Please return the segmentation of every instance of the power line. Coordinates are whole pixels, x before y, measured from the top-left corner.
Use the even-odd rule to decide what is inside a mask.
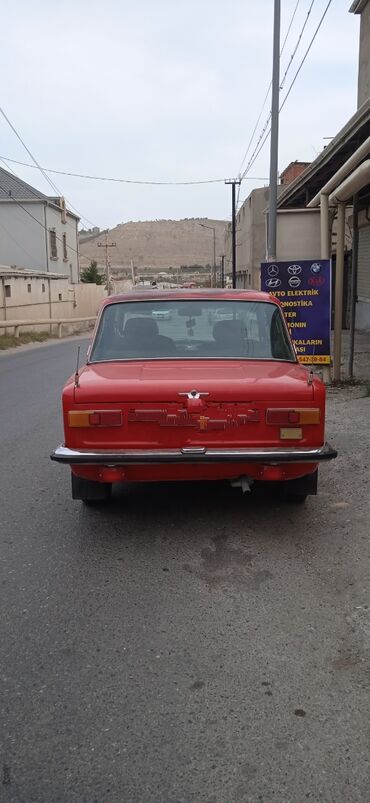
[[[280,85],[280,90],[282,89],[300,44],[301,40],[312,10],[315,0],[311,0],[311,2],[305,19],[289,62]],[[261,149],[259,146],[263,138],[269,124],[271,117],[271,112],[270,112],[260,134],[254,150],[246,168],[241,178],[244,179],[247,173],[255,161]],[[270,133],[270,128],[267,134],[267,137],[263,140],[262,147]]]
[[[280,84],[280,90],[282,90],[284,86],[286,78],[290,69],[293,60],[299,47],[303,34],[308,22],[315,0],[311,0],[311,3],[307,13],[306,18],[303,25],[301,30],[297,41],[289,62],[285,71],[284,75]]]
[[[280,112],[285,104],[291,92],[293,87],[307,57],[314,42],[323,22],[331,4],[333,0],[329,0],[317,27],[309,45],[305,53],[297,71],[285,97],[283,102],[280,108]]]
[[[67,171],[63,171],[49,168],[43,168],[45,172],[73,177],[90,180],[138,185],[171,186],[178,186],[199,185],[219,183],[224,183],[225,178],[219,178],[202,180],[180,181],[162,181],[136,180],[113,177],[90,175]],[[35,169],[35,165],[12,159],[1,155],[0,159],[5,159],[12,163]],[[267,177],[255,176],[257,177],[248,177],[248,180],[267,180]]]
[[[6,114],[3,108],[0,106],[0,112],[17,138],[21,143],[24,148],[27,152],[30,157],[42,174],[46,180],[56,193],[60,196],[61,194],[57,187],[51,180],[44,170],[39,164],[14,126]]]
[[[61,191],[50,178],[45,170],[39,163],[30,150],[6,114],[3,108],[0,105],[0,112],[4,118],[15,135],[21,143],[34,163],[35,166],[39,169],[45,180],[46,180],[58,197],[63,197],[63,193]],[[90,223],[94,226],[95,224],[87,218],[84,217],[73,205],[67,197],[66,199],[70,207],[78,214],[80,218]]]
[[[317,26],[313,36],[297,70],[281,105],[280,104],[279,112],[281,112],[291,92],[301,70],[316,38],[327,13],[333,0],[329,0]],[[259,147],[258,146],[262,137],[260,137],[259,141],[247,167],[245,171],[251,169],[268,138],[271,130],[270,128]],[[243,173],[242,180],[245,180],[246,176]],[[265,134],[266,127],[261,135]]]
[[[248,145],[239,168],[238,174],[240,174],[249,152],[262,115],[264,109],[272,86],[272,81],[270,81],[258,118],[249,141]],[[300,1],[301,0],[297,0],[283,44],[280,53],[280,57],[283,54],[288,37],[293,24]],[[240,189],[239,188],[238,197],[238,203],[239,197]]]

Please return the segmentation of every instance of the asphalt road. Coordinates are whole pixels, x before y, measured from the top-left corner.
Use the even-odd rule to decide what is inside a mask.
[[[370,399],[358,398],[359,390],[329,394],[329,436],[341,452],[338,460],[322,468],[320,494],[303,508],[286,505],[265,494],[244,496],[224,485],[119,488],[106,510],[89,509],[70,499],[68,468],[50,463],[49,452],[62,439],[58,399],[62,382],[75,368],[76,342],[70,341],[0,355],[1,591],[1,713],[2,768],[1,803],[230,803],[237,801],[256,803],[365,803],[370,800],[369,654],[370,650],[369,435]]]

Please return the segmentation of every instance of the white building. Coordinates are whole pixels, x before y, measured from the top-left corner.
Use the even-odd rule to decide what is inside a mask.
[[[79,282],[78,225],[79,217],[66,208],[64,199],[47,196],[4,169],[0,168],[0,264],[55,274],[67,275],[72,283]]]

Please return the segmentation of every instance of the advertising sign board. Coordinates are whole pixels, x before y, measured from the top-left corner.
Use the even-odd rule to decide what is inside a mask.
[[[305,260],[297,262],[292,262],[261,263],[261,289],[277,297],[282,305],[291,336],[296,349],[298,358],[302,363],[322,365],[331,363],[330,335],[331,331],[331,260]]]

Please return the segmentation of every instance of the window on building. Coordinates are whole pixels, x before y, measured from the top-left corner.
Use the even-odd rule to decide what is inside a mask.
[[[68,261],[67,248],[67,242],[66,235],[64,232],[62,236],[63,246],[63,259],[64,261]]]
[[[29,282],[27,285],[27,289],[28,293],[31,293],[31,285]]]
[[[57,247],[57,241],[55,229],[50,229],[49,233],[50,235],[50,255],[51,259],[56,259],[58,258]]]
[[[5,297],[10,298],[11,296],[11,286],[9,285],[5,285]]]
[[[45,284],[42,284],[42,293],[46,292],[45,291]]]
[[[62,301],[62,293],[59,293],[58,296],[58,300],[61,301]]]

